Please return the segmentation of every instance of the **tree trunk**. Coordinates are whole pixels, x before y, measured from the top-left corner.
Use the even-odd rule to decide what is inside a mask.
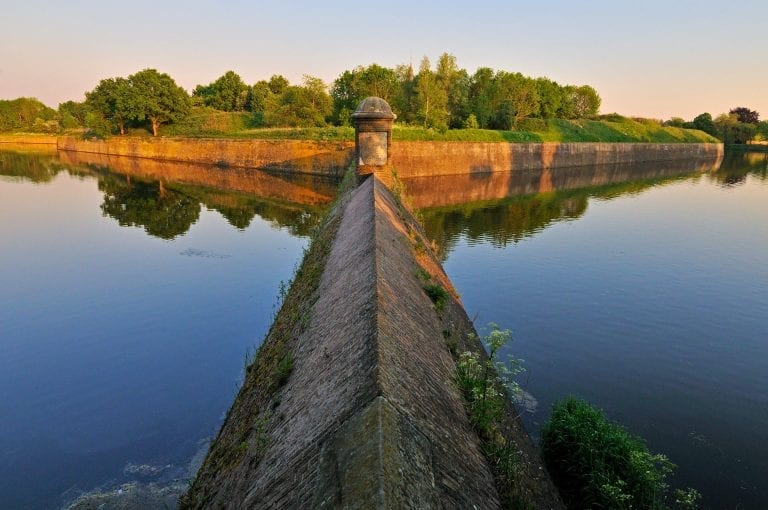
[[[150,118],[152,126],[153,134],[154,137],[157,137],[158,134],[159,124],[158,120],[154,118]]]
[[[120,120],[119,123],[119,127],[120,135],[125,135],[125,124],[123,120]]]

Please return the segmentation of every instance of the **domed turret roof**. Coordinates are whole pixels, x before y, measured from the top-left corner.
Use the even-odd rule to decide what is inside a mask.
[[[382,98],[371,96],[363,100],[352,115],[352,118],[359,119],[359,118],[380,119],[395,119],[396,115],[392,111],[390,105]]]

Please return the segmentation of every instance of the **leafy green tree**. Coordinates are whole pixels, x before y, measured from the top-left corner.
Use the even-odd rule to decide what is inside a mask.
[[[348,125],[351,113],[355,110],[360,100],[360,95],[357,82],[358,78],[356,71],[345,70],[332,84],[330,92],[333,104],[333,120],[336,125]]]
[[[212,83],[206,86],[198,85],[193,92],[193,95],[202,98],[205,105],[222,111],[245,111],[249,88],[243,81],[239,75],[232,71],[228,71]]]
[[[673,117],[663,123],[665,126],[678,127],[683,127],[685,123],[686,123],[684,119],[679,117]]]
[[[397,121],[409,124],[415,123],[417,114],[417,94],[414,70],[411,64],[405,65],[403,64],[396,66],[395,71],[398,83],[398,90],[393,99],[392,106],[398,116]]]
[[[125,134],[126,122],[136,117],[138,113],[137,108],[137,98],[135,94],[135,90],[129,80],[121,77],[104,79],[91,91],[86,93],[86,103],[87,108],[100,114],[108,121],[117,127],[121,135]]]
[[[465,69],[460,69],[457,64],[456,57],[447,53],[443,53],[438,60],[436,68],[436,79],[447,99],[448,121],[449,128],[460,128],[463,124],[469,114],[469,76]]]
[[[162,124],[183,118],[188,114],[190,106],[190,99],[185,90],[176,84],[170,76],[153,69],[145,69],[129,77],[131,92],[131,107],[132,115],[138,120],[148,119],[151,124],[153,135],[157,137],[159,128]]]
[[[14,130],[29,129],[33,127],[37,119],[41,119],[38,125],[47,121],[54,120],[56,112],[35,98],[26,98],[22,97],[11,100],[0,100],[0,131],[7,131]]]
[[[739,122],[751,124],[757,124],[759,121],[759,113],[746,107],[737,107],[729,111],[729,114],[736,115]]]
[[[490,68],[478,68],[474,75],[470,78],[469,95],[469,102],[471,110],[475,115],[480,128],[488,128],[494,115],[493,105],[494,87],[494,71]]]
[[[398,77],[395,71],[377,64],[373,64],[367,67],[360,66],[351,71],[344,71],[333,83],[330,93],[333,100],[333,121],[337,124],[343,124],[347,123],[350,115],[364,98],[371,96],[381,97],[389,102],[393,101],[399,89]]]
[[[61,125],[64,129],[81,127],[85,126],[86,116],[89,111],[88,106],[83,102],[68,101],[58,105],[58,117]]]
[[[705,132],[716,137],[717,131],[714,124],[713,119],[710,113],[702,113],[694,118],[692,123],[694,128]]]
[[[757,126],[757,132],[756,139],[759,139],[761,141],[768,141],[768,121],[760,121]]]
[[[753,139],[757,133],[757,127],[755,124],[740,122],[737,114],[722,114],[714,120],[715,129],[717,133],[717,137],[721,139],[725,144],[743,144]]]
[[[493,125],[500,129],[512,129],[522,119],[538,113],[540,109],[539,98],[535,81],[518,73],[510,73],[503,71],[498,71],[494,77],[494,95],[495,117]]]
[[[249,89],[246,104],[246,109],[254,114],[253,124],[257,126],[261,126],[265,124],[265,118],[268,110],[273,109],[273,105],[276,101],[276,96],[271,90],[267,81],[261,80],[255,84]]]
[[[479,128],[479,124],[476,117],[474,113],[470,113],[463,123],[462,128],[469,129],[477,129]]]
[[[282,94],[286,90],[289,85],[288,79],[281,75],[273,75],[268,82],[268,87],[272,93],[277,95]]]
[[[283,93],[276,97],[277,101],[273,105],[269,105],[265,115],[266,125],[278,125],[303,127],[324,126],[332,112],[332,101],[328,94],[326,85],[318,78],[305,75],[303,86],[288,86]]]
[[[575,87],[572,91],[572,99],[571,97],[574,118],[584,118],[596,115],[598,114],[601,102],[601,99],[596,90],[590,86],[584,85],[585,86]]]
[[[448,115],[447,104],[447,94],[445,90],[438,81],[436,74],[431,69],[429,58],[425,56],[422,60],[416,80],[417,104],[417,118],[424,127],[443,129],[447,128]]]
[[[538,116],[544,119],[556,118],[563,102],[563,88],[555,82],[547,78],[537,78],[535,81],[536,88],[539,98],[539,109]]]

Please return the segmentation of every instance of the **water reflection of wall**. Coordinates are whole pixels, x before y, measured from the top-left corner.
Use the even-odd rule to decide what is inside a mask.
[[[139,158],[59,151],[60,161],[73,165],[86,164],[107,167],[116,172],[139,177],[183,184],[188,184],[255,195],[260,197],[300,204],[315,206],[329,203],[333,198],[338,183],[338,179],[302,174],[274,174],[254,169],[234,168],[221,168],[216,166],[173,162],[164,162]]]
[[[587,210],[589,197],[611,198],[628,193],[634,193],[679,177],[704,172],[716,172],[720,166],[721,158],[717,159],[652,163],[642,163],[536,170],[503,174],[499,173],[410,179],[404,181],[414,206],[421,209],[425,228],[430,239],[436,243],[443,258],[449,253],[462,236],[475,240],[483,240],[497,246],[519,241],[540,231],[555,222],[579,217]]]
[[[421,208],[439,207],[473,202],[499,199],[512,196],[525,195],[625,182],[659,178],[690,173],[717,170],[721,162],[720,158],[679,161],[630,163],[609,165],[600,165],[554,169],[542,169],[513,172],[499,172],[412,178],[403,180],[414,207]]]
[[[275,175],[256,170],[219,168],[211,166],[179,163],[163,163],[149,160],[61,152],[57,155],[0,151],[0,174],[41,184],[49,183],[60,172],[65,171],[72,175],[90,176],[97,179],[99,188],[105,195],[100,207],[103,214],[116,220],[121,226],[140,226],[151,236],[170,239],[183,234],[199,219],[202,205],[218,212],[235,228],[246,229],[256,215],[278,227],[289,229],[293,235],[306,236],[318,222],[324,205],[332,200],[337,186],[335,179],[304,175]]]

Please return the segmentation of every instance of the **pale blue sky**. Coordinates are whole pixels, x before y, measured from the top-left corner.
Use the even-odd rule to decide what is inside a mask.
[[[531,1],[422,2],[394,0],[383,2],[339,1],[223,1],[219,2],[143,0],[128,2],[2,0],[0,23],[0,99],[34,95],[52,106],[69,99],[80,100],[102,77],[125,76],[148,66],[171,74],[188,91],[199,83],[208,83],[232,68],[249,83],[280,73],[297,83],[305,72],[330,82],[345,69],[375,62],[388,66],[413,60],[416,67],[424,54],[435,60],[444,50],[452,53],[471,74],[480,65],[516,71],[533,76],[547,76],[561,83],[593,85],[603,97],[602,111],[661,118],[680,116],[688,119],[706,110],[716,115],[735,106],[750,106],[768,119],[768,2],[761,0]]]

